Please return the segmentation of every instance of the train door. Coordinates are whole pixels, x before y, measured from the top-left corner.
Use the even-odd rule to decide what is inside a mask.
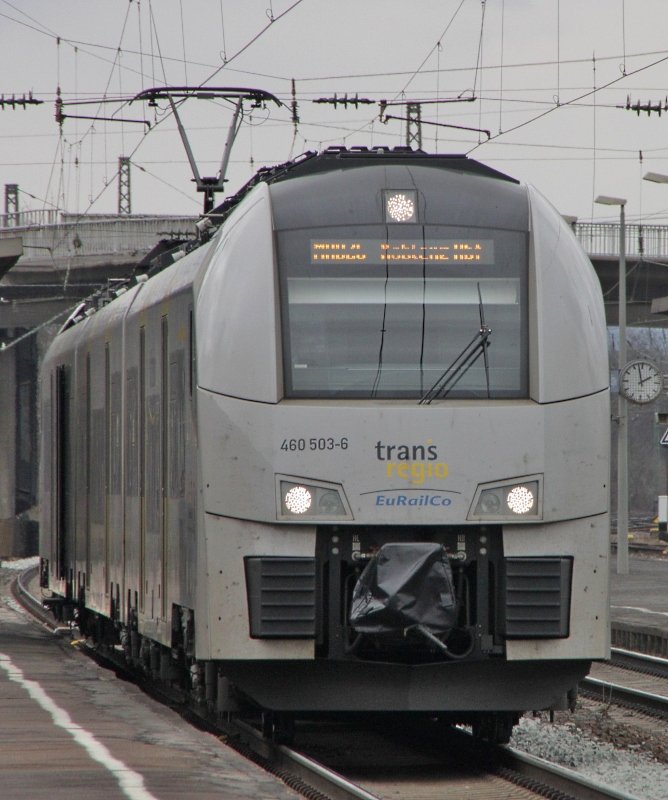
[[[104,548],[103,559],[104,591],[105,597],[109,597],[110,587],[110,499],[111,449],[109,445],[111,426],[111,378],[110,345],[106,342],[104,352],[104,441],[105,445],[104,460]]]
[[[70,375],[67,365],[58,365],[55,370],[52,387],[53,429],[52,451],[54,460],[52,472],[54,485],[52,489],[54,501],[55,553],[56,574],[59,579],[68,580],[68,595],[70,590],[69,579],[69,568],[73,554],[73,526],[72,468],[73,464],[71,449],[71,400]]]
[[[91,446],[92,436],[92,408],[91,385],[91,362],[90,353],[87,353],[86,358],[86,471],[86,530],[85,553],[85,567],[84,584],[87,589],[89,584],[91,571],[91,500],[92,484],[91,477],[93,469],[93,451]]]
[[[139,607],[140,612],[145,613],[146,579],[146,516],[147,512],[146,503],[146,437],[147,433],[146,424],[146,334],[145,327],[141,326],[139,330],[139,357],[138,437],[139,487],[138,485],[139,505]]]
[[[160,576],[161,598],[161,619],[167,619],[167,596],[168,562],[169,548],[168,544],[169,522],[169,489],[168,485],[169,475],[169,443],[168,439],[169,427],[168,411],[169,405],[169,357],[168,320],[166,315],[161,318],[161,407],[162,411],[161,422],[161,451],[162,455],[161,464],[161,507],[160,530],[161,571]]]
[[[158,331],[151,332],[152,326],[149,322],[150,327],[145,342],[145,367],[144,371],[145,411],[143,455],[144,504],[143,553],[143,587],[146,617],[153,619],[159,614],[161,594],[160,577],[162,571],[160,545],[161,540],[162,492],[162,445],[161,380],[158,374],[160,367],[160,326],[156,325]]]
[[[123,585],[125,544],[123,483],[123,442],[122,425],[123,403],[123,377],[119,362],[120,348],[112,353],[110,385],[110,426],[108,434],[109,450],[109,488],[108,492],[109,514],[108,584],[110,595],[110,613],[113,619],[120,620],[123,612],[122,605],[125,590]]]
[[[77,421],[73,434],[76,444],[76,475],[77,495],[75,520],[76,536],[76,584],[77,598],[81,599],[84,596],[90,571],[90,529],[91,459],[91,392],[90,388],[91,372],[90,356],[88,352],[83,360],[79,374],[81,379],[77,380],[76,417]]]

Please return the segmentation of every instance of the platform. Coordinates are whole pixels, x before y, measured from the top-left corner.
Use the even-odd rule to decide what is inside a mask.
[[[654,558],[631,555],[629,559],[629,574],[619,576],[616,571],[616,561],[613,553],[611,560],[611,573],[610,580],[611,598],[612,642],[613,646],[645,652],[654,655],[668,657],[668,558]]]
[[[220,742],[216,737],[193,728],[174,712],[143,694],[140,689],[102,668],[72,646],[67,636],[59,636],[33,622],[8,596],[7,571],[0,568],[0,797],[10,800],[80,800],[103,797],[107,800],[233,800],[264,798],[268,800],[297,800],[298,796],[284,784]]]

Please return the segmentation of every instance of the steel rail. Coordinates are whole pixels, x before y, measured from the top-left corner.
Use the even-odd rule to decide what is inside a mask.
[[[601,699],[605,702],[615,702],[629,704],[644,711],[657,712],[663,716],[668,715],[668,697],[664,695],[659,695],[587,676],[580,684],[581,688],[594,695],[599,694]]]
[[[620,648],[612,648],[610,662],[613,666],[617,666],[635,671],[647,673],[668,679],[668,659],[661,657]]]
[[[243,743],[253,751],[269,761],[274,770],[285,770],[296,776],[305,783],[333,800],[378,800],[377,796],[368,792],[342,775],[305,755],[294,750],[285,745],[275,744],[263,737],[261,732],[248,723],[239,720],[235,720],[228,724],[232,735],[240,737]]]
[[[34,578],[39,569],[39,566],[32,566],[20,573],[10,582],[10,590],[18,603],[40,624],[57,634],[70,632],[70,627],[57,622],[53,616],[45,607],[41,601],[30,592],[29,584]]]

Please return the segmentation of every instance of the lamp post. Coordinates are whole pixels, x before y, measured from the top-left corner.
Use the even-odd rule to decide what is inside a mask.
[[[617,574],[629,574],[628,546],[628,450],[627,401],[618,388],[617,480]],[[618,368],[622,370],[627,361],[626,330],[626,254],[625,211],[626,199],[601,195],[594,200],[598,204],[619,206],[620,211],[618,316],[619,342]]]

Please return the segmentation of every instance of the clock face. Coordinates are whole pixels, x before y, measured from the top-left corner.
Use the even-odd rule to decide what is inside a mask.
[[[657,399],[663,388],[663,377],[656,366],[651,362],[644,360],[637,360],[631,362],[624,367],[620,373],[619,382],[619,391],[627,399],[637,403],[647,403]]]

